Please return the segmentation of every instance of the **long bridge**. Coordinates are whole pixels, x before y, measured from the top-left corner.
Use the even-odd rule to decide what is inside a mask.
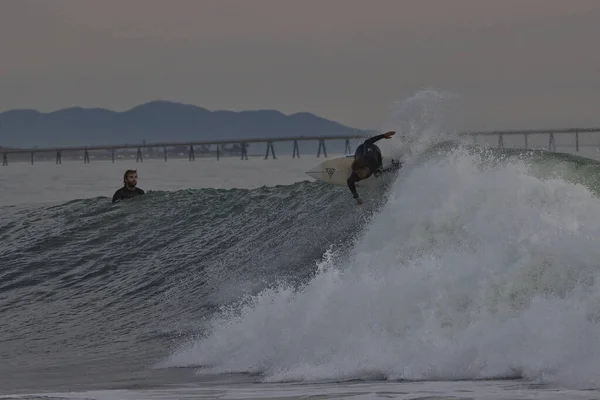
[[[163,148],[165,162],[167,160],[167,148],[187,148],[190,162],[195,160],[195,148],[199,147],[216,146],[216,157],[219,161],[224,145],[238,145],[242,160],[248,158],[247,149],[250,143],[266,143],[265,159],[269,159],[269,152],[275,160],[274,142],[293,142],[293,158],[300,157],[298,142],[303,141],[318,141],[319,145],[317,155],[317,159],[322,154],[327,158],[327,152],[325,142],[335,140],[345,140],[345,153],[351,153],[350,140],[355,139],[364,139],[365,135],[336,135],[331,136],[305,136],[227,140],[172,142],[164,142],[133,144],[86,146],[76,146],[18,149],[0,148],[0,152],[3,152],[3,166],[7,166],[10,154],[30,154],[30,163],[34,163],[35,153],[56,153],[56,164],[62,164],[62,154],[66,152],[77,153],[83,153],[84,164],[90,162],[89,151],[110,151],[112,155],[112,162],[115,162],[115,151],[120,150],[137,149],[136,162],[143,162],[142,148]],[[477,137],[497,137],[497,147],[504,148],[504,136],[522,136],[524,140],[524,147],[529,149],[529,136],[541,134],[548,135],[548,150],[556,151],[555,135],[566,134],[575,135],[575,144],[566,146],[575,147],[577,153],[581,147],[593,146],[600,147],[600,143],[596,145],[580,144],[580,133],[600,133],[600,127],[584,128],[550,129],[511,130],[478,131],[464,132],[457,133],[458,137],[469,137],[477,144]]]

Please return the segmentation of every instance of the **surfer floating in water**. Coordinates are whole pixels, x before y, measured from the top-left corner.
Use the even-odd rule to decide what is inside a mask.
[[[357,182],[368,178],[373,174],[377,177],[383,172],[400,168],[400,162],[394,162],[392,159],[392,166],[386,170],[383,170],[382,156],[379,147],[374,143],[382,139],[390,139],[396,132],[390,131],[383,134],[378,135],[365,140],[362,144],[357,147],[354,156],[355,159],[351,166],[352,172],[347,181],[348,186],[358,204],[362,204],[363,202],[358,195],[355,184]]]
[[[126,199],[145,194],[143,190],[137,187],[137,170],[127,170],[124,175],[123,179],[124,185],[123,187],[116,191],[112,199],[112,203],[115,203],[123,199]]]

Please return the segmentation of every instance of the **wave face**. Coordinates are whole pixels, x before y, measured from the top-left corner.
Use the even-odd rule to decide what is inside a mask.
[[[0,225],[0,314],[7,323],[0,331],[0,339],[6,358],[2,368],[5,378],[31,370],[42,371],[50,368],[65,374],[73,372],[75,366],[90,368],[103,364],[102,374],[112,371],[128,372],[130,359],[140,363],[168,354],[168,347],[182,335],[203,329],[202,319],[211,317],[219,307],[280,282],[301,283],[314,273],[315,264],[331,245],[350,246],[355,235],[368,221],[381,198],[372,198],[370,205],[360,211],[348,206],[351,196],[347,190],[314,183],[302,182],[293,185],[249,190],[188,190],[172,192],[150,192],[144,197],[113,205],[105,198],[78,200],[56,206],[19,210],[5,206]]]
[[[191,190],[156,192],[113,206],[103,199],[78,200],[56,206],[27,209],[3,208],[0,223],[0,303],[2,356],[1,376],[15,388],[50,370],[58,379],[86,368],[90,375],[126,374],[150,366],[162,368],[193,367],[206,374],[237,372],[259,374],[265,382],[362,379],[446,379],[523,378],[575,387],[599,387],[600,293],[600,203],[598,199],[600,167],[592,160],[545,152],[490,149],[460,145],[441,135],[435,122],[406,126],[396,120],[405,135],[403,151],[409,158],[395,181],[388,187],[365,194],[366,205],[355,207],[347,189],[311,182],[249,190]]]

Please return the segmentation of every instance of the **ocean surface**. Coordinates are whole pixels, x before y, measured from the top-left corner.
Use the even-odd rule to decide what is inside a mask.
[[[357,207],[348,189],[312,181],[303,171],[323,160],[315,157],[240,160],[236,158],[129,162],[12,163],[0,171],[0,398],[25,399],[482,399],[600,399],[600,164],[593,160],[557,153],[464,146],[424,124],[412,128],[402,147],[394,139],[379,143],[385,156],[404,156],[405,166],[390,184],[361,190],[366,204]],[[127,168],[137,168],[144,196],[114,205],[109,201]]]

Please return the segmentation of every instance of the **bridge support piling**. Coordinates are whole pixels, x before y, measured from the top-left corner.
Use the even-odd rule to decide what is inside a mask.
[[[4,153],[3,158],[3,166],[8,166],[8,162],[7,153]]]
[[[349,154],[353,153],[352,152],[349,139],[346,139],[345,142],[345,154],[349,155]]]
[[[247,142],[246,144],[245,142],[241,144],[241,159],[244,160],[248,160],[247,151]]]
[[[272,142],[268,142],[267,145],[265,157],[264,159],[268,159],[269,151],[270,149],[273,159],[277,159],[276,158],[274,150],[274,147]]]
[[[555,134],[551,133],[549,135],[549,151],[556,151],[555,141],[554,139],[554,135]]]
[[[504,148],[503,135],[501,132],[499,135],[498,133],[498,148],[502,149]]]
[[[89,154],[87,149],[86,147],[84,154],[84,162],[85,164],[90,163],[90,161]]]
[[[293,154],[293,158],[300,158],[298,142],[297,140],[294,140]]]
[[[190,144],[189,155],[189,161],[195,161],[194,145]]]
[[[528,146],[528,134],[524,134],[525,149],[526,149],[530,148]]]
[[[576,131],[575,134],[576,148],[576,152],[579,152],[579,131]]]
[[[115,161],[115,149],[113,148],[111,152],[112,154],[112,163],[116,162]]]
[[[325,141],[322,139],[320,139],[319,142],[319,146],[318,151],[317,158],[320,158],[321,152],[322,150],[325,158],[327,158],[327,153],[325,145]]]
[[[166,163],[167,161],[167,148],[165,147],[163,147],[164,153],[164,159]]]
[[[35,164],[34,163],[34,152],[31,152],[31,165]]]
[[[141,150],[142,149],[138,147],[136,155],[136,162],[143,162],[143,155]]]
[[[62,164],[62,162],[61,151],[59,151],[61,150],[57,151],[56,156],[56,164]]]
[[[218,144],[217,143],[216,152],[217,162],[220,158],[220,145]]]

